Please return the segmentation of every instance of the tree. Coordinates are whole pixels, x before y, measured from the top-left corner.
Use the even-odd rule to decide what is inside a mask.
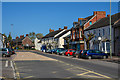
[[[87,48],[88,51],[90,49],[89,45],[90,47],[90,42],[89,44],[90,40],[92,40],[95,36],[95,35],[91,33],[89,33],[87,34],[88,38],[87,39],[85,35],[83,35],[83,36],[86,42]]]
[[[37,38],[42,38],[43,36],[43,34],[41,33],[39,33],[37,34],[36,35]]]
[[[30,32],[28,35],[31,40],[32,40],[33,42],[36,37],[35,32]]]
[[[38,38],[42,38],[43,36],[43,34],[41,33],[37,33],[37,34],[34,32],[30,32],[28,35],[33,42],[36,37]]]
[[[10,42],[12,41],[12,37],[10,32],[8,37],[7,39],[9,43]]]
[[[70,44],[70,39],[67,37],[65,37],[66,42],[67,44],[66,48],[69,49],[70,47],[69,42]]]

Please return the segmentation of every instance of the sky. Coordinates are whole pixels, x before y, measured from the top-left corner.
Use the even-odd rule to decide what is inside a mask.
[[[7,35],[8,35],[10,31],[13,38],[17,37],[15,36],[25,35],[29,33],[29,32],[42,33],[45,35],[49,33],[49,29],[51,28],[52,29],[57,30],[60,28],[64,28],[64,26],[68,26],[68,29],[72,28],[72,23],[78,21],[78,18],[84,18],[93,15],[93,11],[106,11],[106,15],[109,14],[110,14],[110,3],[108,2],[3,2],[2,5],[2,33],[4,33]],[[112,2],[111,13],[112,15],[116,13],[118,13],[118,3],[116,2]],[[13,24],[12,28],[11,25],[11,24]]]

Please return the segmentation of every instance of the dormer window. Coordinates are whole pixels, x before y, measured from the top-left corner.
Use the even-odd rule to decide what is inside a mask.
[[[92,21],[90,21],[89,24],[92,25]]]

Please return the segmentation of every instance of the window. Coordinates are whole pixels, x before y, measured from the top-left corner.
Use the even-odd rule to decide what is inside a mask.
[[[99,32],[98,36],[102,36],[100,34],[100,29]]]
[[[80,38],[82,38],[82,31],[80,31]]]
[[[91,22],[90,20],[89,25],[92,25],[92,21]]]
[[[77,38],[79,38],[79,30],[77,30]]]
[[[96,30],[94,30],[93,33],[95,36],[96,39]]]
[[[103,28],[103,37],[105,34],[105,30]]]
[[[110,27],[109,29],[109,36],[110,34]]]
[[[75,32],[73,32],[73,39],[75,39]]]

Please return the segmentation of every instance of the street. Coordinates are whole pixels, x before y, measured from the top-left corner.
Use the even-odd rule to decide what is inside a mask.
[[[114,63],[103,61],[96,59],[91,60],[85,59],[81,59],[73,58],[70,56],[65,56],[53,54],[44,53],[39,51],[19,51],[15,53],[17,54],[10,56],[12,57],[6,58],[2,58],[2,78],[6,80],[9,78],[18,79],[28,79],[51,78],[58,78],[63,79],[82,78],[82,80],[91,79],[95,80],[95,78],[105,80],[107,79],[118,80],[118,65],[120,64]]]

